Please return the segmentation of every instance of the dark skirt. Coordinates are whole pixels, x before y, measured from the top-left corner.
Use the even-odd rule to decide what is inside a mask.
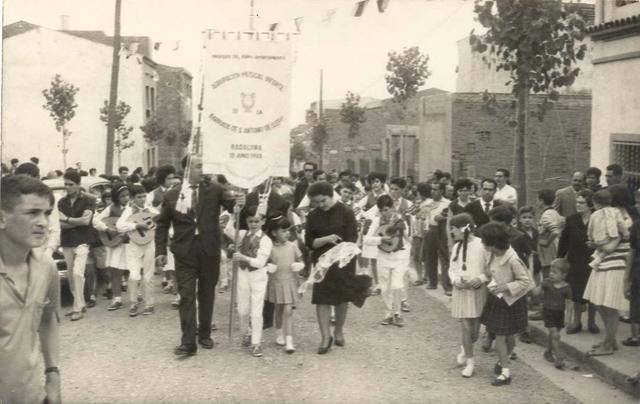
[[[498,335],[511,335],[520,333],[525,331],[527,327],[527,315],[528,317],[526,298],[521,298],[510,306],[502,299],[498,298],[494,295],[490,294],[484,307],[481,317],[481,323],[485,325],[488,332]]]
[[[570,268],[567,274],[566,279],[567,283],[570,285],[572,293],[572,299],[575,303],[582,304],[588,303],[588,301],[582,298],[591,272],[591,267],[589,266],[587,261],[583,262],[577,263],[570,263]]]
[[[368,290],[371,285],[371,278],[365,275],[356,275],[356,257],[344,268],[340,268],[335,264],[329,268],[322,282],[313,284],[312,304],[327,305],[337,305],[348,302],[352,302],[358,307],[362,307],[368,294]]]

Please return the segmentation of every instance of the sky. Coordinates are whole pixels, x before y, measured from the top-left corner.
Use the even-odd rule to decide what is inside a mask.
[[[416,45],[429,56],[429,69],[432,73],[424,87],[455,91],[457,56],[457,41],[467,36],[474,26],[473,0],[391,0],[385,13],[378,12],[375,0],[370,0],[362,17],[353,17],[355,0],[254,0],[254,28],[265,32],[272,23],[279,23],[278,32],[296,32],[294,19],[302,17],[300,33],[296,41],[296,61],[293,67],[291,109],[291,127],[304,122],[305,110],[318,98],[320,68],[324,77],[324,100],[344,99],[346,92],[351,91],[363,97],[388,98],[384,77],[388,52]],[[220,30],[245,30],[249,28],[250,0],[122,0],[122,35],[148,36],[155,42],[161,42],[160,50],[154,52],[152,58],[159,63],[185,67],[196,77],[198,72],[201,58],[202,30],[209,28]],[[113,34],[114,0],[3,0],[3,25],[22,20],[54,29],[60,29],[60,15],[68,15],[71,30],[102,30],[109,35]],[[332,8],[336,10],[328,20],[327,15]]]

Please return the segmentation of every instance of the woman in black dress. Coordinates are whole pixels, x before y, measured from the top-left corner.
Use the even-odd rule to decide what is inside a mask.
[[[325,354],[330,349],[335,337],[336,346],[344,346],[343,328],[347,314],[348,302],[354,302],[361,305],[369,285],[364,282],[362,278],[355,275],[356,261],[354,257],[349,264],[342,268],[335,264],[328,270],[322,282],[314,283],[313,287],[312,304],[316,305],[317,317],[322,339],[318,354]],[[332,198],[334,190],[328,182],[318,182],[309,187],[308,194],[311,204],[314,208],[309,214],[307,218],[305,242],[311,252],[311,261],[315,264],[320,256],[340,242],[356,242],[358,236],[356,221],[353,211],[344,204],[334,202]],[[335,325],[334,336],[331,336],[331,306],[335,306]]]
[[[567,334],[573,334],[582,331],[581,317],[588,303],[588,330],[592,333],[598,333],[599,329],[595,322],[595,307],[583,298],[584,291],[591,272],[589,264],[593,250],[587,246],[587,228],[593,207],[591,199],[592,191],[584,190],[578,193],[576,197],[576,207],[577,213],[566,218],[565,226],[560,237],[558,249],[558,257],[567,259],[570,266],[566,279],[571,288],[574,304],[574,321],[566,330]]]

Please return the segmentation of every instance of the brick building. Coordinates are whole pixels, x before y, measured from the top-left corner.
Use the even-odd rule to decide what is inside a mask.
[[[166,132],[163,140],[148,149],[147,159],[155,165],[170,164],[179,167],[181,160],[186,153],[186,148],[192,128],[192,76],[186,69],[179,67],[173,67],[155,63],[155,68],[158,75],[157,92],[157,104],[155,108],[155,117]],[[152,118],[152,113],[149,109],[146,113],[147,118]]]
[[[495,94],[495,101],[490,108],[481,93],[443,93],[422,98],[422,112],[420,116],[419,144],[420,162],[419,172],[422,177],[436,169],[451,171],[454,177],[469,177],[478,179],[486,176],[493,177],[496,168],[503,167],[515,172],[515,144],[516,128],[512,121],[515,117],[515,100],[511,94]],[[537,190],[544,188],[556,189],[568,184],[573,171],[586,169],[589,164],[591,121],[591,96],[587,94],[562,95],[550,111],[545,114],[542,120],[535,117],[543,96],[531,95],[527,150],[527,162],[529,203],[534,203]]]
[[[348,169],[363,176],[371,172],[384,172],[389,176],[408,175],[417,177],[419,173],[420,159],[418,143],[418,125],[419,121],[418,112],[421,97],[445,92],[438,89],[428,89],[419,92],[417,97],[409,104],[407,116],[402,119],[397,112],[399,107],[390,99],[380,100],[363,98],[360,103],[361,107],[365,108],[366,121],[361,124],[359,134],[352,138],[348,135],[348,125],[341,122],[340,111],[343,100],[323,101],[323,118],[327,128],[328,138],[323,159],[324,168],[340,170]],[[317,110],[317,103],[312,103],[311,110]],[[404,147],[402,147],[401,138],[404,138]]]

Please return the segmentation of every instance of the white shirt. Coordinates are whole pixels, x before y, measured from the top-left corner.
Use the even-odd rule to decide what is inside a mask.
[[[128,205],[123,212],[116,224],[116,228],[118,232],[125,233],[131,232],[136,230],[136,223],[128,221],[129,219],[135,212],[146,211],[151,213],[155,215],[159,213],[155,208],[151,207],[142,209],[136,206],[135,208],[130,205]]]
[[[497,200],[515,207],[517,206],[517,192],[515,188],[507,184],[506,184],[501,188],[497,188],[496,192],[494,196],[494,200]]]
[[[443,211],[447,209],[451,201],[446,198],[442,197],[439,201],[435,201],[430,198],[426,200],[425,206],[427,206],[429,210],[429,214],[427,218],[426,222],[430,226],[435,226],[438,224],[434,217],[441,215]]]

